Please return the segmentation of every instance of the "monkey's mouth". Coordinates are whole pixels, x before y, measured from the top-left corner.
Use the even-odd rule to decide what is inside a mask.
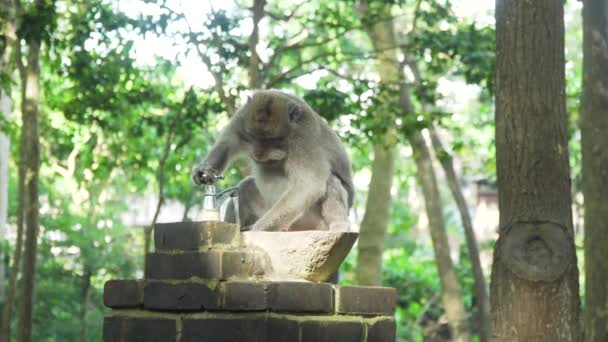
[[[265,164],[269,164],[276,163],[281,161],[281,159],[273,159],[268,157],[264,157],[260,158],[253,156],[252,158],[256,163]]]
[[[269,150],[271,151],[267,151],[256,153],[257,152],[252,153],[252,156],[251,156],[253,160],[259,163],[270,163],[280,161],[286,158],[286,152],[281,150]]]

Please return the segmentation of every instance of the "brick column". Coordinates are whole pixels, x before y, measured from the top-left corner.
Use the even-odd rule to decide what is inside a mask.
[[[395,321],[393,317],[396,303],[396,292],[394,288],[341,286],[305,281],[268,281],[264,276],[268,266],[263,252],[242,247],[239,226],[213,222],[185,222],[156,225],[154,233],[156,252],[148,255],[148,280],[113,280],[106,283],[104,290],[104,304],[112,309],[104,318],[104,342],[139,341],[195,342],[202,341],[335,342],[344,341],[395,342]]]

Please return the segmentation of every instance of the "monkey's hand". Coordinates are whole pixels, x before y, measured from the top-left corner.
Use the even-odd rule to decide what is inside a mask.
[[[245,225],[247,226],[242,226],[240,227],[240,231],[250,231],[252,230],[252,226],[250,225]]]
[[[192,169],[191,177],[193,182],[198,185],[205,184],[207,185],[212,184],[220,177],[219,172],[213,168],[203,164],[200,164]]]

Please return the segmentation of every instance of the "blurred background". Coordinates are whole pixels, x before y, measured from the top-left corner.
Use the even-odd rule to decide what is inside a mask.
[[[102,341],[103,285],[109,279],[143,277],[143,254],[148,248],[152,223],[198,219],[203,195],[190,181],[190,169],[204,157],[217,134],[254,88],[277,88],[303,97],[339,134],[352,160],[357,193],[350,220],[361,237],[341,269],[341,284],[387,285],[398,289],[397,327],[399,341],[450,341],[449,320],[466,320],[475,339],[485,340],[488,302],[487,289],[498,222],[494,133],[494,77],[495,42],[493,1],[439,0],[348,1],[340,0],[228,0],[223,1],[1,0],[2,30],[0,176],[0,303],[4,304],[2,332],[17,337],[23,303],[32,302],[32,340],[37,341]],[[578,125],[582,53],[581,2],[566,1],[566,68],[574,222],[578,246],[582,238],[582,214],[580,136]],[[220,188],[232,187],[249,172],[246,162],[231,166]],[[23,182],[33,176],[39,181],[39,194],[27,198]],[[38,198],[36,221],[19,199]],[[458,305],[462,317],[448,315],[446,296]],[[37,109],[39,130],[28,129],[32,105]],[[35,150],[40,152],[39,173],[28,172]],[[442,283],[457,287],[457,294],[442,293]],[[40,227],[27,235],[28,227]]]

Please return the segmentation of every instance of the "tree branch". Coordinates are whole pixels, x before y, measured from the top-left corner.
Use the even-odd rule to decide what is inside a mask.
[[[253,27],[252,32],[249,39],[249,48],[251,55],[249,63],[249,85],[251,89],[256,89],[259,81],[258,76],[258,69],[260,62],[260,58],[256,50],[259,38],[259,23],[262,19],[264,15],[264,7],[267,1],[263,0],[254,0],[254,4],[252,9],[253,15]]]
[[[339,39],[349,32],[360,28],[360,26],[354,26],[344,30],[333,37],[328,37],[325,39],[318,41],[306,43],[303,43],[308,36],[306,27],[302,28],[298,33],[291,37],[284,40],[283,44],[277,47],[267,63],[265,63],[265,73],[267,74],[275,62],[277,58],[281,55],[286,51],[293,50],[301,50],[307,48],[322,46]],[[304,36],[300,40],[299,36]]]
[[[16,30],[23,15],[22,8],[20,0],[13,0],[14,10],[14,15],[15,20],[6,27],[6,35],[9,40],[9,44],[12,42],[14,45],[15,60],[19,73],[21,79],[24,80],[26,76],[26,66],[24,62],[21,50],[21,41],[17,35]]]
[[[300,3],[295,5],[295,6],[288,15],[282,15],[270,12],[271,11],[265,11],[265,14],[269,17],[275,20],[280,21],[288,21],[294,18],[297,13],[297,12],[303,5],[307,3],[307,1],[304,1]]]
[[[414,16],[411,30],[406,34],[408,35],[410,35],[414,34],[417,28],[417,24],[420,13],[420,9],[422,1],[423,0],[418,0],[414,11]]]
[[[174,117],[170,121],[166,136],[162,154],[159,163],[157,175],[157,182],[159,187],[158,192],[158,199],[154,215],[151,224],[144,228],[144,255],[150,251],[151,239],[150,234],[158,219],[162,205],[165,201],[164,194],[165,172],[165,165],[171,151],[171,147],[173,139],[174,130],[184,110],[188,96],[189,91],[184,94],[184,98]]]
[[[222,74],[217,72],[212,69],[212,64],[210,59],[201,49],[198,41],[195,39],[197,35],[190,24],[182,10],[181,14],[168,6],[164,2],[158,5],[158,6],[163,9],[174,15],[179,19],[183,19],[188,29],[188,39],[195,47],[197,53],[214,79],[214,87],[217,92],[222,102],[226,107],[229,117],[234,113],[235,109],[234,103],[229,98],[224,90],[224,82]],[[182,7],[181,0],[180,2],[180,10]]]

